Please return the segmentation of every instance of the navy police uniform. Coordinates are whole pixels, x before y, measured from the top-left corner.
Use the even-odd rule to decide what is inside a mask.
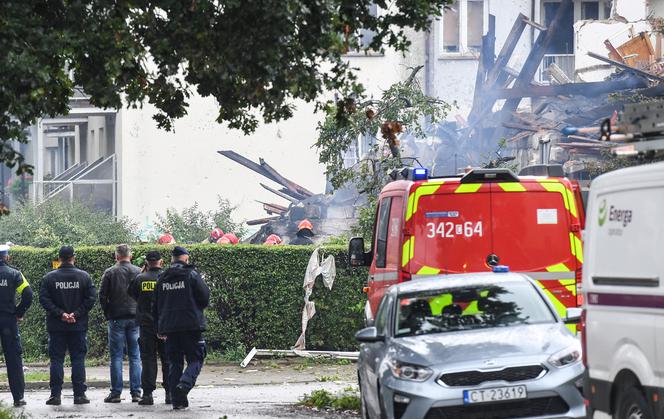
[[[208,287],[193,265],[180,261],[176,261],[160,275],[155,290],[153,313],[157,326],[158,334],[166,336],[166,351],[170,366],[169,380],[174,409],[187,407],[187,394],[193,387],[200,372],[206,354],[205,345],[202,334],[205,328],[204,308],[208,306],[210,292]],[[173,251],[173,257],[189,254],[186,249],[176,245]],[[184,359],[188,362],[184,370]]]
[[[60,258],[62,262],[59,268],[46,274],[41,283],[39,299],[47,314],[47,330],[49,335],[48,350],[50,361],[50,378],[51,398],[47,404],[60,404],[60,397],[64,376],[64,360],[66,351],[69,351],[72,369],[72,381],[74,393],[74,404],[87,403],[85,395],[86,387],[85,359],[87,351],[88,314],[96,302],[96,291],[93,283],[88,273],[65,261],[73,259],[74,253],[73,248],[66,246],[60,249]],[[63,314],[72,314],[75,321],[67,321],[63,319]]]
[[[33,292],[26,279],[21,272],[9,266],[5,260],[10,247],[0,244],[0,341],[4,355],[10,389],[16,406],[24,405],[24,380],[22,356],[22,348],[17,320],[22,318],[32,302]],[[20,295],[20,303],[16,305],[16,295]]]
[[[153,308],[154,292],[161,269],[160,267],[151,267],[133,279],[128,288],[128,294],[136,300],[137,306],[136,318],[140,328],[139,344],[142,367],[142,373],[141,380],[145,398],[156,389],[157,367],[157,354],[161,360],[162,372],[162,385],[165,390],[167,404],[170,399],[169,383],[168,379],[169,371],[169,366],[165,351],[165,343],[157,337],[156,325],[153,316]],[[149,251],[146,256],[146,260],[155,262],[162,259],[158,251]]]

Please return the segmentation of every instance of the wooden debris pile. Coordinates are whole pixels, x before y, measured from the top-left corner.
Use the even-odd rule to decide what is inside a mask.
[[[223,150],[218,153],[257,173],[280,186],[274,187],[260,183],[263,188],[285,201],[281,203],[255,201],[262,205],[268,216],[246,221],[249,226],[262,226],[248,241],[253,244],[262,244],[269,235],[277,234],[287,243],[296,236],[298,222],[306,218],[310,220],[314,227],[315,241],[321,241],[329,237],[348,232],[352,223],[348,221],[355,219],[355,208],[363,202],[353,190],[342,189],[330,195],[316,194],[282,175],[262,158],[257,163],[233,151]]]
[[[587,54],[616,68],[620,71],[601,82],[576,82],[553,63],[547,70],[551,80],[550,85],[543,85],[533,80],[567,9],[573,7],[572,0],[563,0],[548,28],[529,20],[523,13],[517,17],[499,53],[495,56],[495,17],[490,15],[488,33],[483,37],[481,53],[476,79],[473,105],[460,133],[460,140],[470,140],[480,148],[486,150],[492,149],[503,138],[517,150],[517,161],[522,166],[540,163],[564,163],[587,157],[601,159],[603,150],[611,146],[599,141],[599,123],[620,111],[625,103],[644,96],[662,96],[664,92],[660,84],[664,79],[664,63],[659,53],[661,45],[653,48],[648,34],[639,34],[615,49],[607,40],[608,56],[591,52]],[[528,25],[539,33],[520,71],[507,66],[523,33]],[[530,113],[519,108],[524,98],[531,98]],[[579,127],[581,129],[562,131],[567,127]]]

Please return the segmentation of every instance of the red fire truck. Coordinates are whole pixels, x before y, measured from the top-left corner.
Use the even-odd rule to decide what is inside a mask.
[[[507,169],[476,169],[460,177],[429,178],[425,168],[406,168],[392,175],[400,178],[386,185],[380,193],[371,250],[366,253],[363,238],[353,238],[349,245],[349,261],[351,266],[369,266],[368,301],[365,311],[366,319],[371,320],[385,291],[390,285],[425,276],[487,271],[498,265],[507,265],[511,271],[526,273],[538,282],[555,306],[562,317],[566,317],[566,308],[580,306],[581,294],[579,290],[583,260],[581,234],[585,221],[580,188],[577,182],[563,177],[561,167],[543,166],[545,176],[518,176]]]

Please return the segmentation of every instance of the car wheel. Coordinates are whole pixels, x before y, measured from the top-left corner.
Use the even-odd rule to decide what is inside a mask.
[[[618,405],[613,417],[615,419],[653,419],[650,409],[644,396],[636,387],[631,387],[624,390],[619,394]]]

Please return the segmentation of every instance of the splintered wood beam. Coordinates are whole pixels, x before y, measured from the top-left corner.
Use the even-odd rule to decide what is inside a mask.
[[[287,179],[280,174],[273,168],[267,163],[261,157],[259,160],[262,168],[273,176],[279,184],[294,192],[298,193],[307,197],[313,196],[314,193],[294,182]]]
[[[632,67],[628,65],[602,56],[593,52],[589,51],[587,55],[598,60],[602,61],[624,70],[630,72],[643,76],[656,81],[664,81],[664,78],[654,75],[642,70]]]
[[[289,210],[288,209],[288,208],[278,204],[271,203],[267,203],[259,200],[254,200],[257,202],[263,205],[264,209],[269,212],[273,212],[279,214],[283,213]]]
[[[301,194],[294,192],[293,192],[288,189],[284,187],[279,190],[279,191],[292,197],[298,200],[299,201],[305,200],[307,197]]]
[[[489,28],[487,34],[482,37],[480,60],[479,60],[475,83],[473,103],[473,108],[470,113],[473,114],[482,107],[482,98],[484,91],[485,83],[488,72],[494,65],[495,43],[495,15],[489,15]]]
[[[505,89],[495,89],[488,94],[497,100],[500,99],[509,99],[531,97],[547,97],[563,95],[563,96],[576,95],[590,97],[623,90],[647,87],[647,82],[639,78],[630,78],[622,80],[607,81],[597,82],[571,83],[559,85],[541,86],[535,86],[531,85],[523,87],[516,87]],[[513,112],[508,115],[512,116]]]
[[[527,58],[514,85],[514,88],[526,87],[530,85],[539,67],[541,62],[559,27],[566,12],[572,5],[572,0],[562,0],[555,16],[547,30],[540,33]],[[521,98],[512,98],[507,100],[503,107],[503,112],[510,114],[516,110],[521,101]]]
[[[217,152],[218,153],[232,160],[269,179],[279,183],[277,179],[269,173],[260,165],[231,150],[222,150]]]
[[[293,203],[297,203],[301,200],[299,200],[287,194],[272,188],[269,186],[262,183],[259,183],[263,188],[275,194],[276,195]]]
[[[278,216],[271,216],[273,217],[268,217],[250,220],[249,220],[245,222],[246,224],[251,226],[255,225],[259,225],[268,223],[271,221],[279,220],[282,217]]]

